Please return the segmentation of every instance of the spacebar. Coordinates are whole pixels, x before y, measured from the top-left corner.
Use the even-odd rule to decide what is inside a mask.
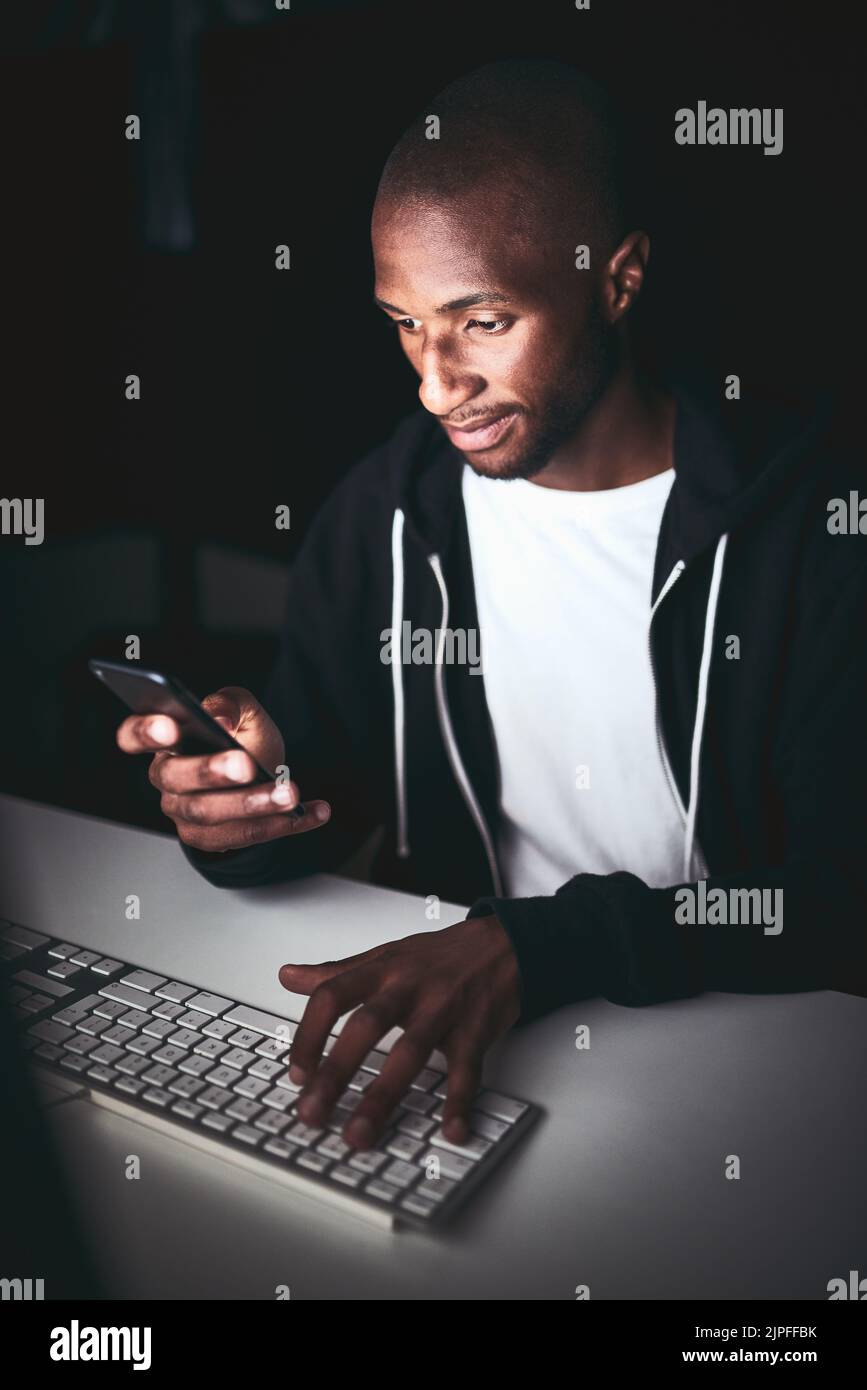
[[[274,1038],[278,1038],[291,1042],[297,1026],[294,1022],[244,1005],[238,1005],[223,1015],[223,1020],[260,1032]]]

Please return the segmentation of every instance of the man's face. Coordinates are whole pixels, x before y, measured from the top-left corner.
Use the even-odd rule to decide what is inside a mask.
[[[577,270],[574,245],[592,238],[576,234],[520,239],[514,232],[516,217],[507,194],[481,190],[452,202],[410,207],[380,200],[375,208],[372,228],[377,301],[396,325],[404,351],[421,379],[419,394],[423,406],[438,417],[452,442],[476,473],[493,478],[531,477],[541,472],[577,429],[611,378],[616,364],[616,339],[604,316],[599,269]]]

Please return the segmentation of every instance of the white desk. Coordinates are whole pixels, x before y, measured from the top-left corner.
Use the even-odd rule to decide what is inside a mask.
[[[502,1041],[490,1055],[486,1080],[540,1104],[547,1114],[450,1229],[437,1237],[409,1232],[381,1233],[81,1100],[58,1106],[54,1116],[98,1250],[107,1257],[111,1289],[117,1297],[274,1299],[276,1285],[289,1284],[293,1299],[573,1299],[576,1284],[589,1284],[592,1298],[825,1298],[828,1279],[865,1267],[867,1256],[867,1126],[863,1088],[867,1001],[825,993],[782,996],[714,995],[640,1010],[596,1001],[571,1006]],[[440,923],[426,921],[423,900],[326,876],[263,891],[228,892],[210,887],[187,864],[173,839],[0,796],[0,916],[298,1019],[305,1001],[282,991],[275,972],[284,961],[338,958],[376,943],[460,919],[464,911],[444,905]],[[141,896],[141,921],[127,922],[123,904],[131,892]],[[141,1157],[141,1180],[126,1180],[123,1161],[131,1153]],[[590,1051],[574,1049],[575,1027],[590,1024]],[[728,1154],[740,1156],[741,1180],[723,1177]]]

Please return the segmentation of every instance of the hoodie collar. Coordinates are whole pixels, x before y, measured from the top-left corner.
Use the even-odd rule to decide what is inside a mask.
[[[811,410],[797,413],[777,403],[724,400],[721,383],[701,378],[670,383],[676,406],[673,457],[675,476],[660,534],[654,594],[677,559],[688,563],[785,489],[806,464],[811,447],[827,421],[832,402],[823,396]],[[456,517],[462,508],[461,483],[464,460],[445,435],[436,418],[421,410],[403,420],[390,444],[390,474],[395,505],[404,510],[407,533],[426,555],[445,553]]]

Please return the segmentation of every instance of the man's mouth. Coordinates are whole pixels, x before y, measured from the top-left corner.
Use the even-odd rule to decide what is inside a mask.
[[[480,421],[476,424],[471,422],[464,426],[458,427],[443,424],[453,445],[462,452],[474,452],[490,448],[499,442],[511,426],[517,417],[518,412],[512,412],[495,418]]]

